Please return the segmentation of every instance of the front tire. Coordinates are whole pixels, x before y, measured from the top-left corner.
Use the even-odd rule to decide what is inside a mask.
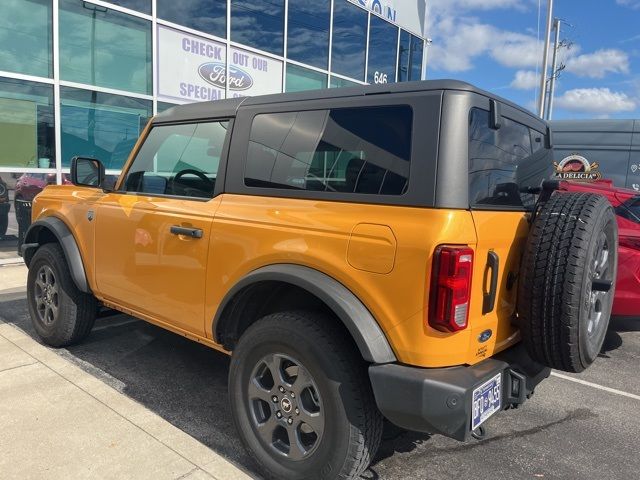
[[[37,333],[46,344],[55,347],[64,347],[81,341],[90,333],[95,321],[97,309],[97,302],[94,296],[80,291],[74,283],[61,246],[56,243],[49,243],[40,247],[35,253],[30,263],[27,281],[27,290],[28,306],[33,325]]]
[[[233,354],[229,376],[229,395],[234,422],[245,446],[268,478],[285,480],[302,479],[349,479],[358,477],[368,466],[379,445],[382,432],[382,417],[377,409],[369,381],[366,364],[355,347],[346,340],[346,334],[326,315],[310,312],[285,312],[269,315],[256,322],[243,334]]]

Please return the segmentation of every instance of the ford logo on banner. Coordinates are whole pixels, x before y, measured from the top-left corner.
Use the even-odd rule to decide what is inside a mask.
[[[198,68],[198,72],[202,79],[211,84],[221,89],[225,89],[226,77],[226,65],[222,63],[209,62],[203,64]],[[246,72],[234,66],[230,66],[229,87],[230,90],[239,91],[246,90],[252,87],[253,83],[252,77]]]

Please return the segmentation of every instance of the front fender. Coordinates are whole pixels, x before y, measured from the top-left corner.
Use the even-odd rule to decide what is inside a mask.
[[[35,252],[42,244],[49,243],[56,240],[61,245],[74,282],[79,290],[86,293],[91,293],[87,280],[86,274],[81,254],[74,236],[68,226],[61,220],[55,217],[48,217],[35,221],[29,228],[26,233],[24,242],[20,249],[25,263],[28,267]]]

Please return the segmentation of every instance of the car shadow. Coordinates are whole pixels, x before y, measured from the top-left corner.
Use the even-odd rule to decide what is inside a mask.
[[[618,349],[623,345],[623,340],[619,332],[631,332],[640,331],[640,318],[622,317],[612,317],[610,320],[609,327],[604,340],[603,345],[599,354],[599,357],[604,358],[610,358],[609,353]]]
[[[257,466],[245,451],[234,427],[228,402],[227,380],[229,369],[229,358],[221,353],[155,326],[122,314],[101,315],[88,339],[81,344],[56,351],[83,369],[139,403],[240,467],[252,476],[259,478]],[[383,442],[374,460],[373,465],[399,452],[409,452],[430,439],[429,435],[404,431],[385,421]],[[42,344],[30,323],[24,298],[6,297],[0,296],[0,314],[5,321],[14,325]],[[363,478],[368,478],[373,471],[368,469]]]

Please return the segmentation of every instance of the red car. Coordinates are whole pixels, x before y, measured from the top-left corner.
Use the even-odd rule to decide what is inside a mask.
[[[560,190],[597,193],[606,196],[616,211],[619,233],[619,254],[618,271],[612,315],[617,316],[636,317],[640,318],[640,194],[636,191],[630,189],[615,187],[611,180],[602,180],[591,183],[563,181],[560,186]]]
[[[18,178],[15,187],[15,200],[32,201],[35,196],[43,190],[45,186],[56,183],[56,174],[30,173],[25,173]],[[71,184],[67,174],[62,174],[62,184]]]

